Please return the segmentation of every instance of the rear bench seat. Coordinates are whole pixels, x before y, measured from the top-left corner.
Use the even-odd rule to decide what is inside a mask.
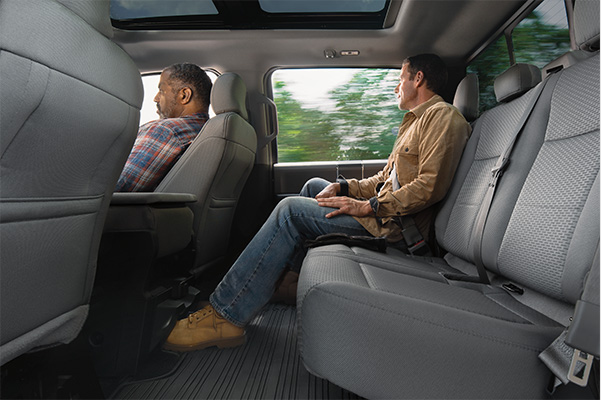
[[[599,52],[549,77],[548,81],[511,154],[510,163],[498,185],[483,235],[483,261],[491,281],[490,285],[449,280],[442,273],[477,275],[473,253],[473,226],[490,178],[490,170],[510,139],[533,92],[526,90],[540,79],[539,71],[524,65],[514,66],[496,82],[497,97],[506,102],[487,112],[477,120],[451,188],[441,208],[435,226],[439,245],[448,252],[444,258],[411,257],[389,249],[386,254],[336,244],[310,250],[304,261],[299,281],[297,306],[301,352],[305,365],[313,373],[367,398],[542,398],[553,374],[537,357],[569,324],[591,267],[599,267]]]

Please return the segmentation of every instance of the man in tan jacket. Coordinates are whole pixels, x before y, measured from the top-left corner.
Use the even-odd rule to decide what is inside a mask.
[[[443,62],[437,55],[425,54],[407,58],[404,62],[395,92],[401,109],[409,110],[404,117],[392,152],[384,169],[372,177],[360,180],[350,179],[331,183],[319,178],[312,179],[305,185],[300,196],[287,198],[281,201],[214,291],[210,297],[210,305],[179,321],[167,340],[165,348],[177,351],[190,351],[212,346],[231,347],[245,342],[244,327],[270,299],[280,276],[300,253],[303,242],[331,233],[366,236],[385,236],[392,242],[400,240],[403,236],[396,217],[413,215],[417,227],[426,238],[432,217],[431,206],[442,199],[449,188],[471,130],[470,126],[457,109],[446,103],[437,93],[446,85],[447,73]]]

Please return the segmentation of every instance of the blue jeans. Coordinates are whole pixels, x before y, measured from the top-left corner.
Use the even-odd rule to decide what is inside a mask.
[[[210,297],[210,302],[217,312],[230,322],[238,326],[245,326],[272,297],[277,281],[287,266],[302,249],[303,240],[314,239],[321,235],[331,233],[345,233],[351,235],[369,235],[362,225],[351,216],[341,215],[328,219],[324,216],[333,208],[320,207],[313,197],[330,183],[318,177],[308,181],[302,189],[300,196],[286,198],[278,204],[262,227],[238,258]]]

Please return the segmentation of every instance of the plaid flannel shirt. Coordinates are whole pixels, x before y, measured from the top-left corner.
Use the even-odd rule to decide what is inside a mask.
[[[171,168],[198,134],[204,124],[210,117],[204,113],[198,113],[178,118],[161,119],[149,122],[140,127],[139,131],[132,150],[114,190],[119,192],[134,191],[153,191]]]

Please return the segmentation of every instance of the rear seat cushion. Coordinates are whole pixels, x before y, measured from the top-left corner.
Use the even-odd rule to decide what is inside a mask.
[[[302,354],[312,373],[322,376],[362,396],[373,398],[448,398],[451,392],[463,397],[486,398],[502,393],[506,396],[541,397],[549,374],[536,357],[564,328],[519,304],[505,292],[498,289],[490,293],[448,285],[440,279],[411,276],[343,257],[327,257],[313,256],[310,251],[301,271],[298,309]],[[473,377],[479,384],[466,384],[466,377]],[[511,301],[514,312],[502,305]],[[537,371],[533,375],[523,371]]]

